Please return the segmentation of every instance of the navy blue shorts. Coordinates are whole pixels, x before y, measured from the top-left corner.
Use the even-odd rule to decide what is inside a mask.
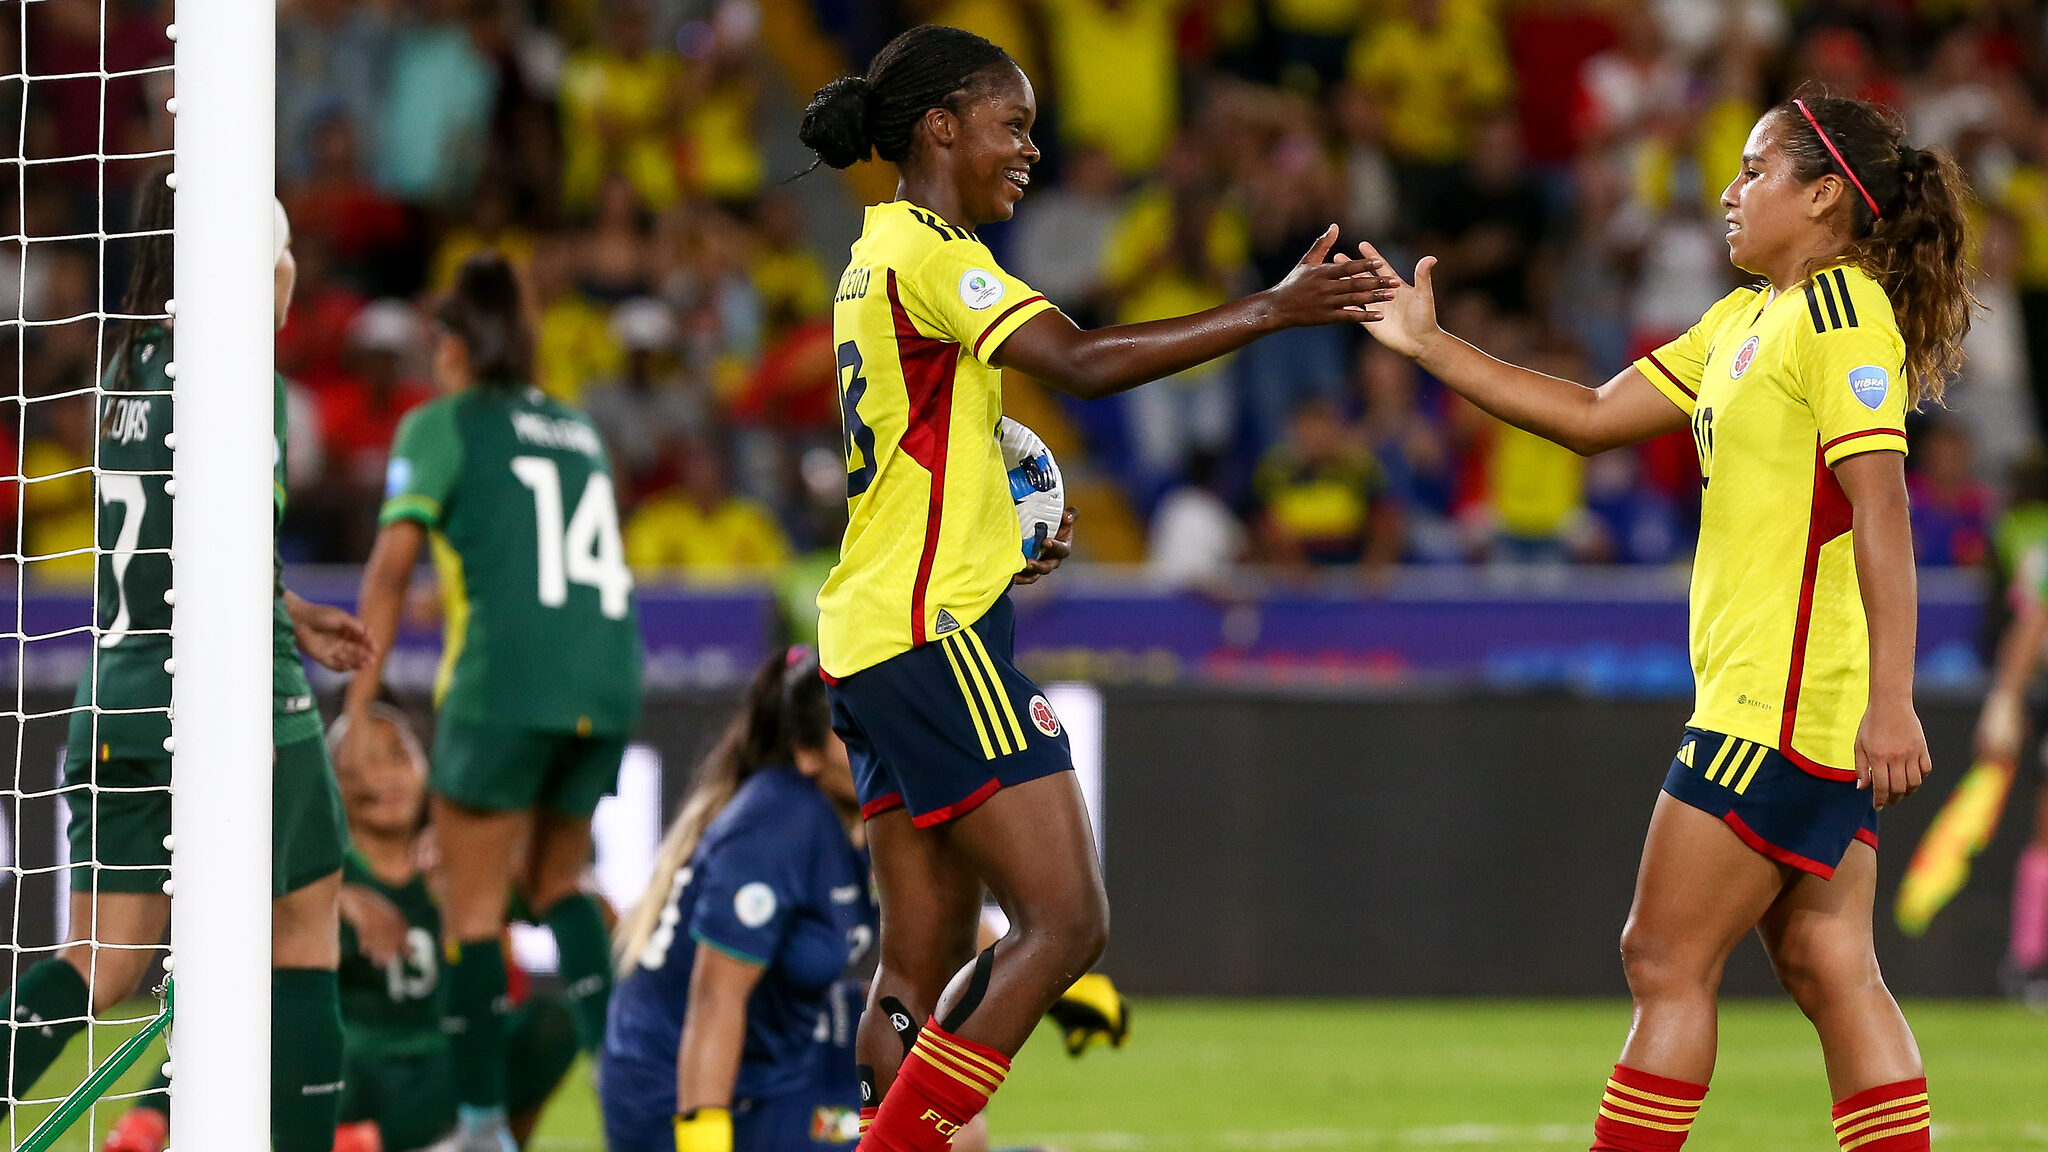
[[[979,621],[828,685],[833,728],[847,746],[864,817],[872,817],[901,804],[918,827],[929,827],[968,813],[999,790],[1072,768],[1068,736],[1042,692],[1013,666],[1014,608],[1006,592]]]
[[[1875,848],[1878,842],[1877,817],[1870,791],[1857,788],[1853,780],[1826,780],[1804,771],[1773,747],[1688,727],[1662,789],[1680,801],[1721,819],[1751,848],[1770,859],[1829,880],[1852,842],[1859,839]]]

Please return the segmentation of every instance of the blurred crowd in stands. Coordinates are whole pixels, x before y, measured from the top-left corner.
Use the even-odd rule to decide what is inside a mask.
[[[835,550],[845,506],[829,304],[861,203],[890,194],[888,171],[815,172],[795,182],[794,124],[807,94],[916,21],[966,26],[1008,47],[1037,84],[1042,162],[1015,220],[982,233],[1002,261],[1086,326],[1192,312],[1278,279],[1329,221],[1408,266],[1432,252],[1446,327],[1501,356],[1595,383],[1684,329],[1733,285],[1718,201],[1756,116],[1806,80],[1897,107],[1917,144],[1955,153],[1976,188],[1979,316],[1949,408],[1917,416],[1910,465],[1921,562],[1968,566],[1986,559],[2009,507],[2048,496],[2038,457],[2048,405],[2048,23],[2039,4],[2014,0],[280,0],[277,165],[299,265],[298,301],[278,347],[293,414],[288,559],[357,563],[369,547],[391,434],[403,413],[432,394],[426,307],[468,253],[496,247],[526,269],[536,313],[539,387],[589,410],[615,454],[630,559],[646,578],[814,572]],[[1066,401],[1013,374],[1006,405],[1055,449],[1079,512],[1079,557],[1201,583],[1242,564],[1371,575],[1389,563],[1682,562],[1692,543],[1699,477],[1686,434],[1585,460],[1488,419],[1350,328],[1275,335],[1227,360],[1092,406]],[[118,75],[165,59],[169,4],[136,0],[47,0],[0,26],[0,51],[39,80],[9,79],[0,111],[35,160],[0,189],[14,243],[0,246],[0,311],[29,405],[12,434],[27,475],[57,475],[90,461],[91,408],[58,399],[89,385],[102,350],[92,312],[121,298],[120,264],[90,234],[124,219],[139,159],[169,142],[165,75]],[[26,549],[40,555],[89,544],[92,492],[84,474],[24,488]]]

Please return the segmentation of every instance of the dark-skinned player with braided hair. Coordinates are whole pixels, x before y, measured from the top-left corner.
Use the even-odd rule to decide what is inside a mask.
[[[1234,351],[1278,329],[1365,319],[1394,286],[1374,262],[1329,263],[1333,225],[1278,285],[1191,316],[1086,331],[1000,266],[974,230],[1010,218],[1040,154],[1030,135],[1038,107],[1031,82],[1003,49],[959,28],[923,25],[900,35],[878,53],[863,76],[840,78],[816,93],[799,133],[823,163],[841,169],[878,155],[900,174],[894,200],[870,206],[835,297],[834,325],[848,472],[849,523],[837,564],[820,594],[820,656],[837,732],[849,750],[880,898],[880,964],[856,1040],[865,1083],[862,1152],[938,1152],[981,1111],[1039,1018],[1098,960],[1108,935],[1107,901],[1063,726],[1045,697],[1011,662],[1015,616],[1007,589],[1051,570],[1069,550],[1071,512],[1053,540],[1021,542],[996,430],[1001,416],[1001,369],[1014,369],[1077,398],[1104,398]],[[974,934],[985,889],[1009,917],[1009,932],[977,955]]]
[[[1959,362],[1973,300],[1964,279],[1964,182],[1951,158],[1911,146],[1896,115],[1867,102],[1816,94],[1792,98],[1757,121],[1723,201],[1731,261],[1754,279],[1713,306],[1692,329],[1595,389],[1492,359],[1437,325],[1429,256],[1368,331],[1493,416],[1588,455],[1691,426],[1705,483],[1691,593],[1691,643],[1697,702],[1651,817],[1621,951],[1634,1002],[1633,1024],[1596,1113],[1593,1152],[1676,1152],[1703,1105],[1716,1057],[1718,984],[1728,955],[1752,929],[1821,1042],[1843,1152],[1923,1152],[1930,1147],[1931,1104],[1916,1040],[1881,976],[1873,942],[1879,810],[1915,792],[1932,768],[1913,698],[1917,584],[1903,470],[1906,410],[1940,395]]]

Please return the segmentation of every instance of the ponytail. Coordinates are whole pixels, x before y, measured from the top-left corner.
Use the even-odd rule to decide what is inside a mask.
[[[122,317],[109,359],[113,372],[110,389],[127,391],[132,375],[131,353],[136,337],[144,330],[163,326],[173,289],[173,235],[175,197],[166,179],[172,169],[166,164],[152,167],[145,175],[136,194],[131,233],[137,245],[127,287],[121,305]]]
[[[1793,161],[1795,176],[1804,183],[1832,174],[1848,178],[1844,201],[1850,217],[1851,243],[1846,257],[1880,284],[1892,304],[1905,348],[1905,375],[1912,404],[1942,401],[1946,384],[1962,367],[1962,343],[1978,304],[1968,284],[1965,266],[1967,181],[1952,158],[1905,143],[1903,120],[1889,109],[1867,102],[1805,92],[1772,112],[1784,129],[1782,146]]]
[[[637,964],[661,925],[661,918],[686,880],[679,873],[693,856],[707,828],[727,806],[742,785],[762,769],[790,760],[793,748],[821,748],[830,730],[829,708],[815,653],[806,648],[793,648],[768,657],[751,680],[738,711],[709,755],[701,762],[681,808],[662,839],[649,884],[616,929],[613,954],[621,977]]]

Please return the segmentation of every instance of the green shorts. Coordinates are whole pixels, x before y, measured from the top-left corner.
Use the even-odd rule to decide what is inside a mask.
[[[355,1045],[352,1040],[345,1063],[345,1081],[339,1118],[342,1123],[376,1121],[385,1152],[413,1152],[439,1142],[455,1128],[457,1107],[454,1092],[451,1054],[445,1043],[427,1045],[426,1050],[381,1051],[375,1045]],[[537,993],[514,1010],[506,1022],[507,1112],[514,1118],[539,1109],[553,1093],[578,1055],[574,1021],[563,1001],[554,995]]]
[[[96,763],[66,757],[65,782],[73,892],[160,893],[169,874],[170,852],[163,843],[171,830],[171,758],[116,758]],[[273,897],[283,896],[339,870],[346,841],[345,821],[338,789],[323,740],[315,736],[276,749],[273,771]]]
[[[585,736],[444,718],[438,723],[433,746],[430,786],[435,793],[466,807],[494,811],[523,811],[542,807],[574,818],[591,816],[602,797],[615,791],[626,739],[620,736]]]

